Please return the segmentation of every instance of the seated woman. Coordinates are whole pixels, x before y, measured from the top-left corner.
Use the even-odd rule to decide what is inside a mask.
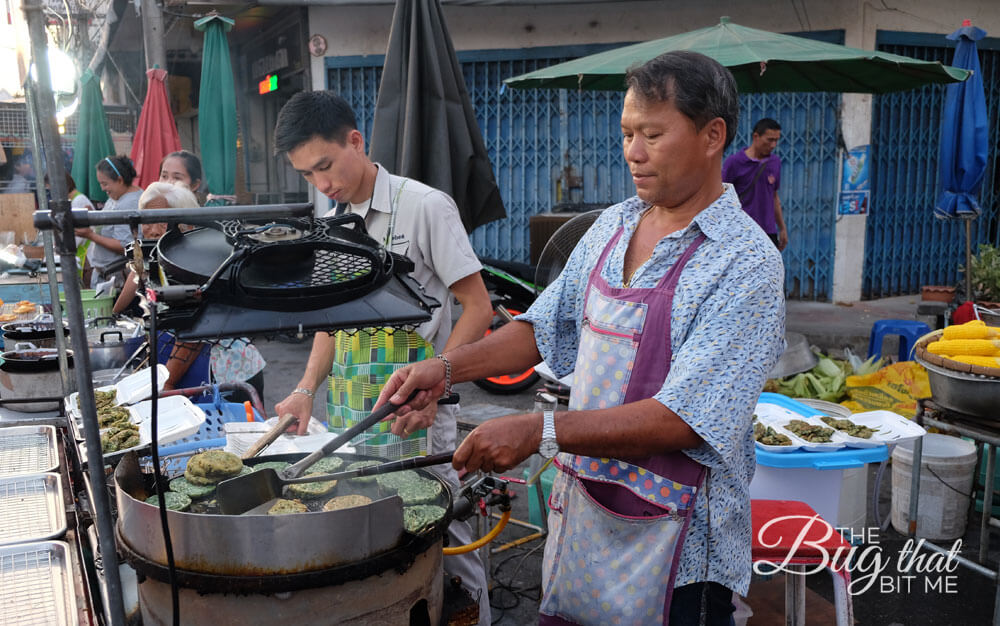
[[[170,373],[164,389],[195,387],[209,382],[209,371],[213,383],[247,382],[255,388],[259,396],[263,399],[263,370],[266,364],[256,347],[246,338],[226,339],[210,344],[202,342],[175,342],[173,336],[168,333],[160,333],[159,338],[158,361],[166,365]],[[139,202],[139,209],[190,208],[199,206],[197,199],[187,185],[185,180],[180,185],[163,182],[153,182],[143,194]],[[138,280],[134,273],[129,276],[121,295],[115,303],[114,310],[116,314],[126,310],[136,297]],[[167,224],[143,224],[142,229],[144,239],[158,239],[166,232]],[[229,400],[235,402],[242,402],[250,398],[245,394],[234,392]]]
[[[133,210],[137,208],[142,189],[134,184],[137,174],[129,157],[122,155],[106,157],[96,164],[96,176],[101,189],[109,196],[103,207],[103,211]],[[76,236],[92,241],[87,250],[87,259],[94,270],[90,283],[91,288],[113,276],[102,277],[114,263],[122,259],[124,254],[124,245],[132,239],[130,227],[125,223],[94,228],[87,227],[75,229]],[[116,287],[121,287],[123,272],[117,272],[113,275]]]

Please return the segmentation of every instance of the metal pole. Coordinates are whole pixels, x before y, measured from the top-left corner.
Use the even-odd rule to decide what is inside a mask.
[[[971,240],[971,219],[964,219],[965,229],[965,240],[966,244],[965,249],[965,299],[968,301],[975,301],[975,297],[972,291],[971,270],[971,260],[972,256],[971,249],[972,245]]]
[[[88,472],[92,487],[99,547],[107,590],[107,602],[106,611],[109,623],[115,626],[123,626],[125,622],[121,587],[112,516],[107,488],[94,395],[91,383],[91,369],[79,285],[75,280],[69,280],[64,284],[72,344],[75,354],[75,370],[87,449]],[[66,193],[64,163],[56,122],[54,101],[51,89],[51,78],[47,55],[47,37],[41,0],[25,0],[22,6],[28,26],[33,60],[37,70],[36,107],[43,145],[35,147],[45,149],[52,201],[54,207],[53,218],[57,225],[56,240],[63,272],[72,277],[76,272],[75,239],[70,208]]]
[[[174,209],[153,209],[118,211],[89,211],[85,209],[76,209],[71,211],[71,222],[76,227],[118,224],[127,224],[132,225],[179,221],[189,224],[199,224],[228,219],[247,220],[253,219],[270,220],[292,217],[312,217],[313,205],[309,203],[282,205],[255,205]],[[37,211],[33,216],[33,224],[38,230],[58,229],[60,225],[55,211]]]
[[[66,340],[62,331],[63,325],[62,313],[59,304],[59,289],[53,249],[52,232],[42,231],[52,314],[54,323],[55,337],[63,396],[69,395],[75,389],[71,386],[66,347]],[[34,85],[30,79],[25,82],[25,96],[33,146],[42,146],[35,100]],[[44,170],[42,152],[36,148],[33,155],[36,178],[36,196],[39,210],[48,210],[48,199],[45,192],[44,184],[40,184],[41,174]]]
[[[148,69],[157,68],[166,70],[166,57],[164,45],[164,34],[161,9],[155,0],[141,0],[141,16],[146,64]]]

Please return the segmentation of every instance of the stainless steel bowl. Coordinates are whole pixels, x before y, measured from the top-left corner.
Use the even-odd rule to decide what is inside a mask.
[[[976,417],[1000,420],[1000,378],[983,376],[949,370],[929,363],[917,356],[916,360],[927,370],[933,399],[941,407]]]
[[[800,333],[788,332],[785,337],[787,346],[775,366],[769,374],[769,378],[783,378],[812,369],[819,361],[810,348],[807,338]]]

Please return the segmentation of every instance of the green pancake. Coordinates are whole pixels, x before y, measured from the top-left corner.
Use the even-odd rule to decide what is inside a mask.
[[[213,494],[216,488],[214,485],[204,486],[191,484],[186,478],[182,476],[171,480],[169,484],[171,491],[189,496],[192,500],[205,498]]]
[[[424,479],[418,473],[412,470],[400,471],[377,475],[376,480],[381,488],[393,491],[397,491],[405,485],[416,483]]]
[[[432,525],[442,518],[446,512],[444,508],[434,505],[417,505],[404,507],[403,516],[404,529],[408,532],[415,534]]]
[[[279,499],[268,511],[267,515],[282,515],[308,512],[306,505],[299,501],[295,500]]]
[[[213,485],[226,479],[240,475],[244,468],[242,461],[238,456],[221,450],[209,450],[192,456],[188,461],[184,475],[191,484],[204,486]]]
[[[191,498],[184,494],[171,491],[164,492],[164,496],[167,510],[181,511],[185,511],[191,506]],[[159,507],[159,497],[156,495],[152,495],[145,500],[146,504]]]
[[[272,469],[279,472],[290,466],[290,463],[278,461],[270,461],[256,464],[251,467],[251,471],[258,471],[264,469]]]
[[[421,478],[417,482],[405,483],[399,486],[397,493],[402,498],[403,504],[407,506],[431,503],[437,500],[442,492],[442,488],[441,483],[435,480]]]
[[[317,461],[309,468],[311,472],[326,474],[338,472],[344,466],[344,459],[336,456],[328,456],[322,458]]]
[[[334,480],[330,481],[322,481],[306,483],[289,484],[287,487],[289,495],[301,499],[309,499],[321,497],[329,494],[335,489],[338,481]],[[306,476],[320,474],[317,472],[308,472]]]
[[[371,499],[367,496],[355,494],[349,494],[332,498],[324,504],[323,511],[331,511],[367,505],[371,503]]]
[[[382,463],[379,461],[368,460],[370,461],[360,461],[352,463],[345,468],[345,471],[349,471],[363,468],[364,467],[376,466]],[[361,484],[371,484],[375,482],[377,476],[364,476],[351,478],[348,480]]]

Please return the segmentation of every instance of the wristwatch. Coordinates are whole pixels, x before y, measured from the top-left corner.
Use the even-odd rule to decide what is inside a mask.
[[[552,459],[560,450],[556,438],[556,433],[554,423],[554,412],[546,409],[543,413],[543,430],[538,452],[544,459]]]

